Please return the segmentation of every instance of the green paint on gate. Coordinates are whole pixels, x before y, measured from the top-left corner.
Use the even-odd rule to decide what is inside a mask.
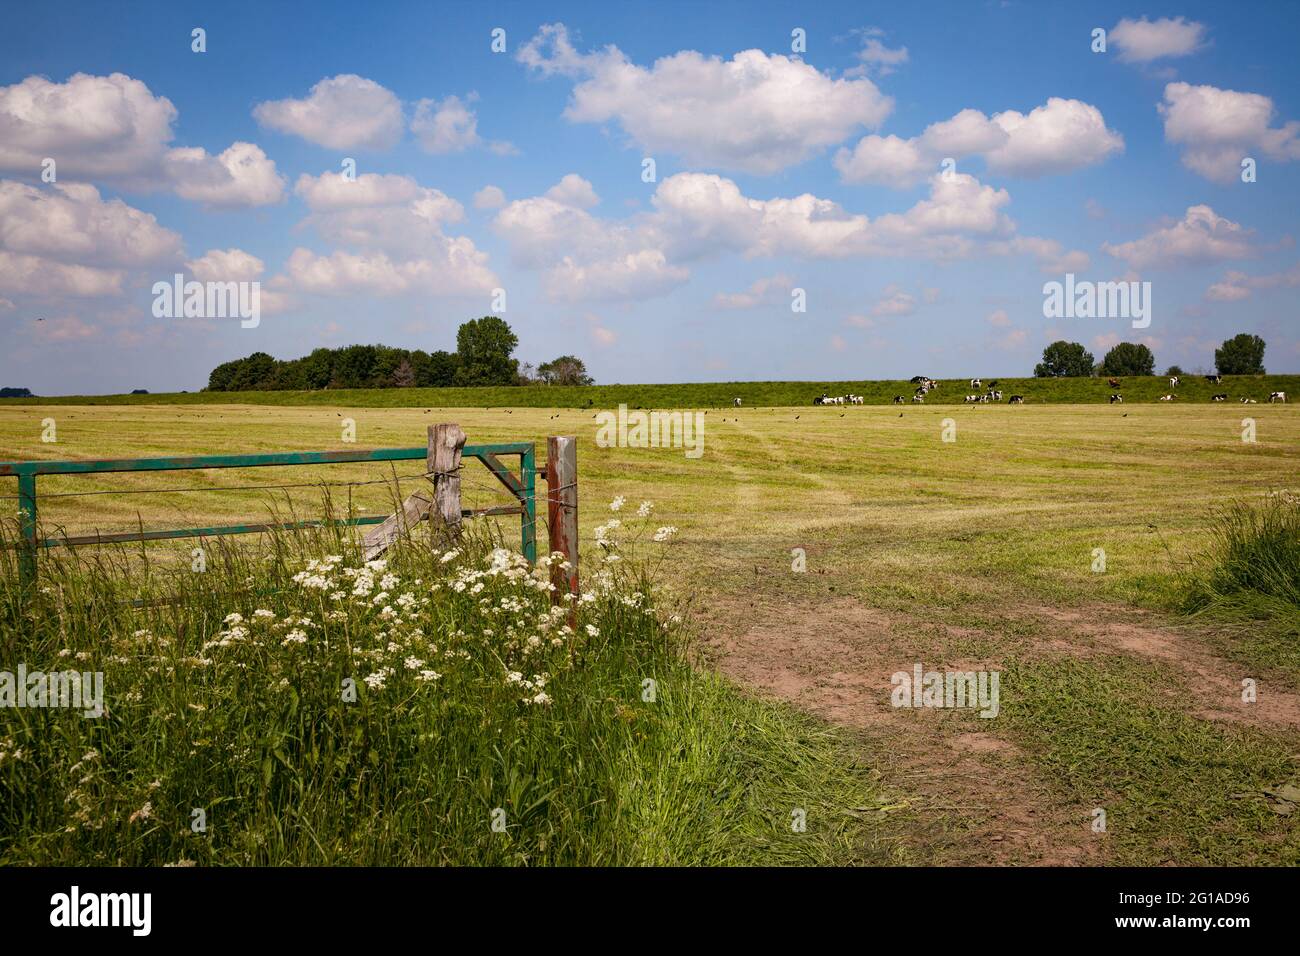
[[[357,517],[330,522],[306,521],[272,524],[248,524],[51,538],[38,538],[36,476],[327,464],[427,460],[426,446],[403,448],[125,459],[0,462],[0,477],[17,477],[20,517],[20,575],[25,586],[36,582],[38,548],[230,535],[323,526],[327,524],[354,526],[382,523],[385,517]],[[530,563],[536,560],[536,467],[534,443],[516,442],[463,446],[462,458],[478,458],[517,497],[519,505],[462,511],[462,516],[521,514],[521,551]],[[520,457],[520,472],[517,479],[496,458],[515,455]]]

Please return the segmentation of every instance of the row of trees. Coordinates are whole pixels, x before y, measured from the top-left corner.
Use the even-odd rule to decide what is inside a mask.
[[[519,340],[505,321],[492,315],[462,323],[457,332],[456,352],[411,350],[378,345],[352,345],[340,348],[318,348],[303,358],[281,361],[262,351],[218,366],[210,373],[208,390],[215,391],[484,386],[535,384],[593,384],[581,360],[569,354],[534,367],[512,357]]]
[[[1136,343],[1119,343],[1109,350],[1100,363],[1096,363],[1093,355],[1082,344],[1061,340],[1051,344],[1043,351],[1043,360],[1034,369],[1035,377],[1083,377],[1095,375],[1120,376],[1145,376],[1154,374],[1155,357],[1147,345]],[[1223,375],[1253,375],[1265,373],[1263,362],[1265,343],[1259,336],[1243,333],[1226,340],[1215,352],[1216,371]],[[1168,374],[1183,374],[1179,367],[1171,365]]]

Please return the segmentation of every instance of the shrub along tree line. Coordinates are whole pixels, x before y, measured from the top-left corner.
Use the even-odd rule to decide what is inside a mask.
[[[219,365],[210,374],[208,391],[296,390],[516,385],[533,384],[593,384],[581,360],[567,354],[536,368],[513,357],[519,339],[504,320],[492,315],[464,322],[458,329],[456,352],[411,350],[380,345],[351,345],[339,348],[318,348],[302,358],[281,361],[262,351]]]
[[[1154,374],[1155,357],[1146,344],[1121,342],[1110,349],[1100,363],[1094,364],[1094,357],[1082,344],[1059,340],[1044,349],[1042,361],[1033,369],[1036,377],[1085,377],[1095,375],[1120,376],[1149,376]],[[1261,375],[1265,373],[1263,362],[1265,343],[1259,336],[1243,333],[1226,340],[1215,352],[1215,364],[1217,372],[1224,375]],[[1179,366],[1171,366],[1167,374],[1183,375]]]

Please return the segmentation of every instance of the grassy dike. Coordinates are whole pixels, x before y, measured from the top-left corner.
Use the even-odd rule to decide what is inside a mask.
[[[897,394],[910,400],[914,387],[908,381],[812,381],[808,382],[739,382],[627,385],[491,387],[478,388],[343,389],[310,391],[202,392],[133,395],[67,396],[0,400],[0,405],[61,405],[248,404],[287,406],[424,407],[613,408],[620,404],[648,408],[728,407],[737,396],[749,407],[808,406],[821,395],[861,394],[867,404],[889,404]],[[1179,388],[1171,389],[1165,376],[1122,378],[1120,391],[1127,402],[1154,402],[1172,391],[1182,403],[1209,403],[1213,394],[1228,393],[1230,403],[1245,397],[1264,403],[1272,391],[1285,391],[1292,402],[1300,399],[1300,375],[1228,376],[1221,385],[1211,385],[1203,376],[1185,375]],[[1018,393],[1032,404],[1105,403],[1114,391],[1104,378],[1004,378],[984,376],[983,384],[996,380],[1005,398]],[[925,400],[930,404],[960,404],[970,390],[968,380],[948,379]]]

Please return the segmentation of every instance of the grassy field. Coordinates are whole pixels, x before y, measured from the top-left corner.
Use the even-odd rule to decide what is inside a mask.
[[[535,390],[509,390],[512,407],[374,407],[403,397],[401,393],[266,395],[269,405],[218,404],[219,395],[182,396],[186,403],[0,405],[0,459],[97,457],[340,448],[340,419],[355,418],[358,447],[419,445],[429,423],[459,421],[473,443],[578,435],[583,559],[593,561],[592,529],[609,519],[611,497],[654,501],[657,522],[678,527],[678,542],[660,570],[666,593],[687,602],[697,672],[724,696],[709,720],[732,719],[746,706],[753,765],[773,767],[807,803],[814,797],[836,826],[818,829],[817,851],[799,856],[782,837],[772,861],[1295,864],[1300,861],[1300,816],[1280,793],[1300,776],[1300,619],[1279,608],[1183,614],[1196,579],[1208,573],[1215,509],[1300,485],[1300,412],[1288,406],[1193,403],[1191,379],[1176,404],[1109,406],[1035,403],[1024,407],[782,408],[778,393],[794,398],[793,385],[680,386],[669,406],[710,406],[703,389],[765,407],[715,408],[705,416],[705,454],[696,461],[674,449],[597,448],[593,410],[565,409],[560,399],[527,409]],[[260,490],[262,483],[381,481],[392,472],[374,465],[40,480],[42,522],[70,533],[207,524],[321,509],[319,488]],[[1000,671],[1003,712],[996,718],[889,708],[890,674],[915,664]],[[751,834],[728,859],[753,863],[767,844],[753,821],[786,812],[786,794],[733,816],[735,832]],[[380,483],[330,490],[336,507],[348,497],[357,510],[385,512],[392,491]],[[623,401],[651,406],[668,394],[639,386],[636,402],[597,388],[597,408]],[[491,481],[466,473],[466,499],[474,505],[496,500]],[[149,546],[155,561],[188,563],[190,543]],[[68,492],[178,488],[166,494],[46,497]],[[678,841],[680,859],[726,861],[727,853],[691,849]],[[815,761],[817,773],[794,781],[790,753]],[[831,737],[806,744],[806,713]],[[1260,688],[1257,705],[1239,701],[1245,678]],[[40,442],[45,418],[55,418],[58,443]],[[754,786],[769,796],[781,789],[759,773]],[[1250,388],[1295,390],[1283,377]],[[1104,833],[1092,827],[1099,807],[1107,813]],[[863,383],[841,383],[827,391],[862,391]],[[1243,441],[1246,417],[1253,419],[1255,442]]]
[[[807,382],[743,382],[590,386],[584,387],[546,386],[479,388],[349,389],[316,391],[192,392],[151,395],[67,396],[56,398],[0,399],[0,405],[74,405],[243,404],[342,407],[544,408],[612,408],[622,403],[634,408],[719,408],[731,406],[737,396],[749,407],[809,406],[817,396],[859,394],[867,404],[890,404],[897,394],[910,400],[915,387],[906,381],[813,381]],[[1127,403],[1155,402],[1172,391],[1182,403],[1208,403],[1215,394],[1227,394],[1232,404],[1244,397],[1265,402],[1272,391],[1284,391],[1294,401],[1300,392],[1300,375],[1227,376],[1221,385],[1212,385],[1201,375],[1184,375],[1180,386],[1172,390],[1165,376],[1122,378],[1120,390]],[[984,376],[984,386],[996,380],[1005,397],[1022,394],[1028,403],[1106,403],[1114,391],[1104,378],[1002,378]],[[941,404],[959,403],[970,390],[968,380],[946,380],[926,401]]]

